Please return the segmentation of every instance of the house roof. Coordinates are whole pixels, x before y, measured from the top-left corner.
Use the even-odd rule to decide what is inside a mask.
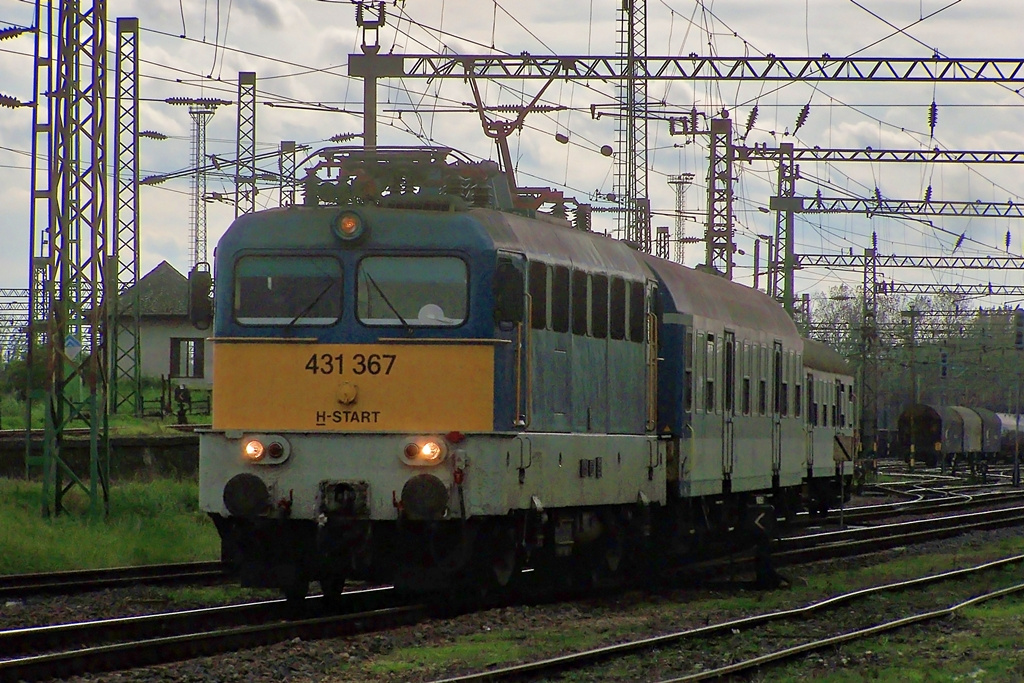
[[[130,301],[137,294],[140,305],[140,316],[178,317],[188,315],[188,279],[166,261],[162,262],[140,279],[137,283],[121,294],[121,300]]]

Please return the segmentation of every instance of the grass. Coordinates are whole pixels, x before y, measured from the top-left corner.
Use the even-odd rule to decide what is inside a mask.
[[[708,614],[717,622],[729,615],[759,613],[808,603],[824,596],[977,564],[1024,553],[1024,538],[1007,538],[982,546],[932,554],[897,557],[871,566],[837,569],[794,578],[794,587],[783,591],[746,591],[673,603],[660,600],[655,605],[645,600],[607,615],[593,615],[582,622],[579,628],[527,631],[499,628],[466,636],[456,636],[444,644],[403,647],[379,653],[362,664],[350,664],[335,672],[343,676],[393,680],[441,673],[453,665],[478,671],[519,661],[535,660],[563,651],[580,651],[618,640],[631,640],[652,623],[662,623],[658,630],[671,631],[672,614]],[[1024,597],[1011,597],[972,608],[957,617],[902,630],[803,658],[786,666],[767,668],[754,680],[775,681],[819,680],[840,683],[867,680],[889,681],[1024,680],[1024,651],[1020,651],[1020,630],[1024,622]],[[632,680],[634,661],[628,658],[605,668],[606,680]],[[555,679],[568,682],[595,680],[586,672],[568,672]],[[1009,577],[1020,574],[1021,564],[994,573]],[[658,652],[645,654],[643,659],[658,659]],[[801,624],[792,625],[799,636]]]
[[[139,418],[123,412],[108,415],[111,435],[122,436],[144,436],[177,433],[172,427],[177,421],[176,414],[171,414],[161,417],[151,417]],[[0,393],[0,430],[23,430],[25,426],[25,403],[12,392]],[[43,429],[47,401],[45,396],[32,401],[31,428],[36,429]],[[150,402],[159,402],[161,394],[159,382],[147,381],[144,385],[142,394],[149,407]],[[188,414],[188,420],[192,423],[209,423],[210,415]],[[89,426],[86,422],[73,421],[66,426],[73,428]]]
[[[0,574],[39,572],[219,559],[219,539],[212,523],[198,509],[198,488],[196,482],[167,480],[115,483],[110,492],[110,514],[104,522],[92,522],[83,514],[69,514],[49,519],[42,518],[39,511],[40,483],[0,478]],[[65,499],[72,511],[84,505],[84,498],[76,490]]]
[[[455,661],[473,669],[481,670],[519,660],[533,659],[548,653],[553,653],[565,650],[584,650],[596,647],[600,639],[594,633],[578,631],[552,630],[526,634],[517,630],[496,629],[463,637],[452,643],[438,646],[398,648],[368,665],[367,670],[377,675],[413,674],[439,670]],[[543,651],[538,651],[538,643],[543,643]]]

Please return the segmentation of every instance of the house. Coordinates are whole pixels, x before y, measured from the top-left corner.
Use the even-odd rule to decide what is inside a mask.
[[[192,388],[209,387],[212,382],[212,368],[210,346],[205,337],[208,331],[197,330],[190,324],[188,316],[188,279],[167,262],[163,261],[120,296],[125,309],[137,294],[140,307],[140,323],[139,338],[140,350],[139,365],[143,377],[169,377],[177,384],[184,384]]]

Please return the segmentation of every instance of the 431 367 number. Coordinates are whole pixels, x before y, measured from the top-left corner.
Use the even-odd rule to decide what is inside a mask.
[[[396,354],[367,354],[357,353],[352,355],[347,359],[350,373],[354,375],[390,375],[396,360]],[[340,375],[345,373],[346,359],[344,354],[312,354],[306,364],[304,369],[316,375]]]

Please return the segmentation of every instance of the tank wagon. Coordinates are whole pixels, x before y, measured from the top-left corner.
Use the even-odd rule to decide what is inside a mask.
[[[968,462],[972,467],[975,462],[989,462],[999,453],[1003,426],[998,415],[988,409],[957,406],[940,406],[921,404],[911,404],[899,416],[897,444],[903,458],[922,462],[931,467],[945,463]]]
[[[212,428],[200,433],[200,504],[217,525],[225,560],[238,564],[245,585],[280,587],[291,599],[303,596],[313,580],[331,597],[350,578],[389,582],[410,590],[508,590],[525,568],[578,582],[612,579],[659,556],[696,559],[721,538],[747,539],[805,503],[825,508],[847,471],[829,446],[851,429],[852,378],[836,358],[801,338],[786,312],[761,292],[651,256],[547,214],[523,209],[496,164],[469,162],[448,149],[325,149],[306,179],[305,204],[241,216],[217,244],[212,312],[201,269],[192,273],[194,322],[212,325],[214,395]]]

